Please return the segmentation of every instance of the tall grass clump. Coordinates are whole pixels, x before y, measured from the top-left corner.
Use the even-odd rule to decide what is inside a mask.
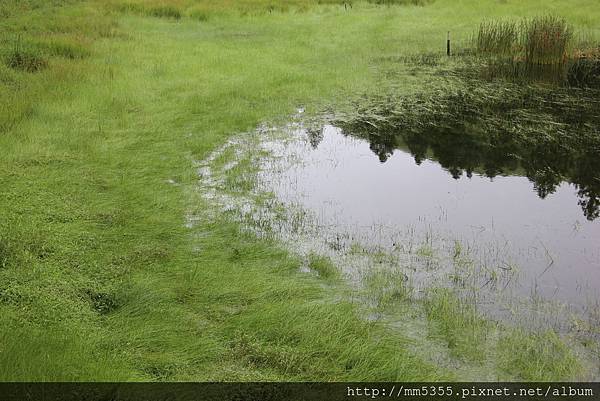
[[[487,72],[490,77],[501,76],[519,80],[536,80],[558,82],[566,82],[569,66],[573,59],[570,54],[573,38],[573,30],[563,18],[552,16],[544,16],[524,20],[519,23],[512,21],[487,21],[480,24],[479,29],[475,37],[475,47],[478,54],[487,58],[488,64]]]
[[[510,21],[487,21],[480,24],[479,30],[476,39],[476,48],[479,53],[484,54],[499,54],[504,55],[509,54],[514,51],[514,48],[518,38],[519,33],[517,23]]]
[[[148,14],[155,17],[164,18],[180,19],[182,16],[180,10],[173,6],[156,6],[152,7],[148,10]]]
[[[573,37],[572,30],[564,19],[553,16],[547,16],[524,21],[522,29],[521,37],[525,60],[528,65],[551,64],[564,64],[567,59],[567,51]]]
[[[122,12],[136,14],[146,16],[162,18],[174,19],[178,20],[182,18],[182,13],[180,9],[174,5],[168,4],[150,4],[129,2],[127,3],[117,3],[116,8]]]
[[[33,45],[25,43],[19,38],[18,38],[11,49],[10,49],[5,56],[5,64],[12,69],[31,73],[34,72],[40,71],[48,66],[48,61],[44,56],[43,52]]]

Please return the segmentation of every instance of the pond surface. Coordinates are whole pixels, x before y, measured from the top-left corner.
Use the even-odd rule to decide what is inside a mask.
[[[597,210],[589,210],[599,202],[594,197],[582,200],[581,187],[562,180],[553,183],[551,190],[540,193],[540,186],[532,182],[517,165],[509,173],[495,171],[492,178],[474,162],[467,171],[442,166],[444,157],[456,157],[456,148],[449,148],[446,156],[443,148],[437,149],[435,155],[428,149],[420,149],[418,156],[400,141],[382,150],[381,141],[353,136],[330,124],[314,130],[295,129],[291,135],[292,139],[284,142],[270,141],[263,146],[277,156],[264,162],[259,177],[260,185],[284,204],[309,211],[316,225],[342,238],[340,248],[359,243],[392,252],[397,250],[422,256],[427,266],[418,269],[428,270],[432,262],[448,269],[459,256],[470,261],[462,265],[476,266],[484,274],[478,285],[482,287],[496,285],[528,298],[540,298],[572,306],[587,308],[597,303],[600,287],[600,219],[596,218]],[[587,172],[596,180],[600,172]],[[453,263],[446,263],[445,259],[455,259]]]

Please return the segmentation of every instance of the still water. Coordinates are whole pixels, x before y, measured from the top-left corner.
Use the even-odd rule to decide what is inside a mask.
[[[598,201],[588,189],[582,196],[582,186],[562,178],[553,182],[550,189],[526,176],[531,174],[516,164],[509,169],[494,169],[493,173],[473,159],[466,169],[451,167],[444,160],[456,156],[456,149],[447,149],[453,154],[444,154],[444,146],[434,152],[423,146],[417,153],[399,139],[391,145],[346,133],[330,124],[314,130],[297,129],[293,135],[293,140],[282,143],[273,140],[263,146],[278,157],[268,160],[259,175],[261,186],[272,193],[284,204],[309,210],[315,217],[318,225],[353,241],[379,246],[386,250],[401,249],[406,252],[427,248],[426,253],[432,258],[443,249],[448,254],[456,256],[457,249],[494,277],[511,272],[510,288],[524,296],[534,296],[582,308],[597,301],[600,289],[600,219],[596,217]],[[598,180],[600,171],[588,173],[592,180]],[[462,151],[460,158],[469,159],[466,151]],[[486,286],[491,279],[482,281],[482,286]]]

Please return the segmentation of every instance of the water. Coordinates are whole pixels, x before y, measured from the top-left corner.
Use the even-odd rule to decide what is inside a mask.
[[[597,201],[589,190],[582,204],[582,184],[561,180],[545,188],[524,175],[532,175],[513,162],[510,169],[496,169],[490,174],[489,167],[476,165],[481,162],[465,156],[469,149],[462,151],[462,160],[470,160],[467,170],[448,166],[447,159],[456,158],[457,148],[449,148],[446,155],[443,148],[413,150],[401,141],[383,147],[381,139],[371,140],[346,134],[330,124],[316,130],[292,129],[286,141],[268,141],[262,145],[274,156],[263,161],[259,181],[262,190],[272,192],[278,201],[289,207],[305,209],[314,217],[313,224],[330,239],[335,232],[340,243],[338,248],[347,250],[357,244],[406,255],[417,255],[421,265],[409,258],[402,261],[410,264],[416,276],[439,276],[442,271],[446,280],[459,259],[466,260],[462,265],[478,271],[478,279],[471,283],[480,288],[499,287],[502,291],[527,298],[540,299],[585,309],[597,302],[600,286],[600,219],[595,217]]]

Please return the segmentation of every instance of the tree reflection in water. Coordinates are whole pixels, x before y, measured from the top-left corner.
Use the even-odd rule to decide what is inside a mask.
[[[597,114],[600,110],[593,107],[583,107],[579,110],[568,102],[545,102],[545,106],[540,107],[540,99],[530,96],[511,102],[502,99],[502,105],[492,104],[483,112],[451,102],[465,101],[464,95],[458,99],[450,97],[440,99],[419,113],[419,107],[412,107],[410,113],[393,115],[385,119],[379,119],[377,125],[365,123],[365,117],[349,122],[338,123],[345,134],[368,140],[371,149],[384,164],[396,149],[409,150],[417,165],[426,159],[434,159],[457,180],[464,174],[469,178],[476,173],[492,178],[501,175],[525,175],[532,183],[539,197],[544,198],[553,193],[562,182],[570,182],[576,187],[580,205],[586,218],[591,221],[600,216],[600,118]],[[311,143],[315,148],[323,138],[320,129],[317,134],[309,133]],[[522,118],[523,110],[527,112],[547,113],[548,121],[542,116]],[[448,117],[448,110],[453,108],[460,116]],[[446,112],[436,115],[436,106]],[[437,115],[445,115],[442,120]]]

